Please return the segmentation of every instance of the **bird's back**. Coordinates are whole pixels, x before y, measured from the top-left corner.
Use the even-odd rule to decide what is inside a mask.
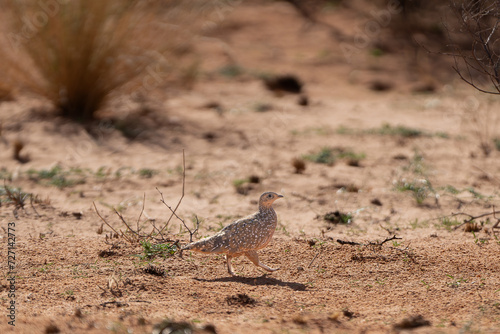
[[[268,210],[260,211],[241,219],[235,221],[221,230],[221,231],[213,236],[188,245],[182,250],[191,250],[208,253],[219,253],[236,254],[243,253],[250,250],[257,250],[266,246],[271,239],[276,227],[277,217],[273,209],[269,208]]]

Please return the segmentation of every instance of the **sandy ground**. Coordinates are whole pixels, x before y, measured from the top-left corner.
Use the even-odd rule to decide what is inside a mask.
[[[165,319],[178,324],[185,321],[191,330],[208,333],[386,333],[420,325],[415,333],[500,333],[500,242],[491,227],[498,221],[491,215],[476,219],[474,224],[459,226],[467,216],[449,216],[461,212],[475,216],[492,213],[500,204],[500,152],[493,148],[488,156],[480,148],[481,142],[493,143],[499,125],[493,113],[500,102],[480,94],[456,80],[435,83],[436,93],[417,94],[412,91],[429,76],[394,54],[380,57],[364,56],[349,65],[325,26],[307,26],[292,8],[280,3],[271,5],[274,14],[262,15],[266,6],[240,5],[229,13],[208,40],[199,41],[207,55],[200,80],[192,91],[168,93],[152,106],[153,112],[134,113],[137,104],[126,98],[113,102],[112,109],[125,120],[121,128],[106,121],[94,126],[91,136],[83,126],[43,114],[43,102],[27,97],[0,104],[0,174],[5,184],[38,196],[19,210],[5,198],[0,207],[2,267],[0,333],[149,333]],[[117,231],[127,229],[113,211],[115,207],[133,229],[144,205],[139,224],[144,232],[166,224],[171,212],[160,202],[159,188],[168,204],[175,207],[182,193],[183,149],[185,153],[185,194],[177,213],[191,228],[196,215],[201,223],[195,239],[210,235],[235,219],[256,211],[259,194],[271,190],[286,196],[274,204],[280,221],[272,243],[259,253],[263,262],[280,270],[268,275],[243,258],[233,260],[240,277],[229,277],[223,257],[185,252],[183,258],[166,252],[149,258],[142,256],[145,247],[122,238],[106,239],[112,232],[97,215],[92,204]],[[309,106],[299,106],[296,95],[282,95],[267,91],[256,73],[297,74],[304,83]],[[7,259],[9,222],[15,229],[15,327],[8,325],[7,308],[10,304]],[[315,154],[327,146],[345,154],[329,165],[305,160],[305,171],[297,174],[292,160]],[[169,244],[189,242],[189,233],[174,216],[163,234]],[[356,19],[351,12],[324,13],[322,19],[345,30],[341,22]],[[221,74],[217,69],[228,65],[228,51],[244,73],[235,77]],[[30,158],[25,164],[13,159],[11,145],[17,139],[26,143],[21,155]],[[393,86],[387,93],[370,90],[370,82],[381,77]],[[346,222],[328,222],[323,217],[332,211],[346,216]],[[243,182],[253,176],[259,183]],[[344,245],[337,240],[356,242]],[[423,69],[431,63],[425,58]]]

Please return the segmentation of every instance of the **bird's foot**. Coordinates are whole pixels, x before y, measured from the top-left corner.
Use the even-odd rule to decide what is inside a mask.
[[[278,270],[281,268],[271,268],[266,265],[265,265],[261,263],[259,263],[259,266],[269,272],[273,272]]]

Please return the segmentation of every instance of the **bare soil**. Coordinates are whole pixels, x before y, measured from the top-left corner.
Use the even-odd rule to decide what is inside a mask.
[[[338,332],[377,333],[415,329],[415,333],[500,333],[500,243],[492,228],[497,219],[489,215],[475,220],[475,224],[459,226],[467,216],[442,218],[461,211],[474,216],[493,212],[500,204],[500,152],[493,147],[487,156],[480,148],[482,141],[492,144],[499,128],[494,112],[500,103],[461,84],[456,78],[443,83],[434,77],[448,78],[445,70],[423,55],[417,65],[398,53],[374,57],[366,49],[349,65],[328,27],[308,24],[287,3],[239,4],[216,26],[211,39],[199,41],[205,56],[199,82],[190,92],[156,93],[161,101],[137,113],[140,104],[126,98],[113,102],[111,110],[122,117],[122,127],[106,122],[94,125],[90,135],[85,127],[44,113],[44,102],[28,97],[0,104],[0,172],[7,185],[36,195],[38,200],[22,209],[6,201],[0,207],[2,281],[0,285],[1,333],[149,333],[166,318],[172,323],[205,333],[326,333]],[[121,238],[107,239],[111,231],[95,213],[93,203],[116,230],[127,231],[111,208],[116,208],[133,229],[144,205],[140,224],[145,231],[165,224],[171,212],[160,202],[159,188],[168,204],[174,207],[182,194],[182,149],[186,156],[185,196],[177,212],[191,228],[196,215],[202,223],[195,239],[213,234],[231,221],[256,211],[259,194],[273,190],[286,196],[274,204],[280,222],[271,245],[259,252],[262,262],[281,270],[266,274],[242,257],[232,261],[240,277],[229,277],[223,256],[189,253],[143,258],[144,247]],[[300,107],[297,96],[267,91],[257,73],[297,75],[303,82],[309,105]],[[8,226],[15,222],[15,327],[8,324],[7,308],[10,304],[7,261]],[[350,36],[367,18],[344,8],[320,14],[322,19]],[[305,160],[305,171],[297,174],[292,160],[317,153],[327,146],[346,153],[330,165]],[[185,245],[190,236],[175,217],[170,223],[165,238]],[[222,74],[217,70],[228,65],[228,51],[243,73],[235,76]],[[22,163],[12,158],[12,145],[17,139],[25,142],[20,154],[30,161]],[[372,91],[374,79],[390,83],[388,92]],[[437,90],[431,93],[414,93],[430,79]],[[335,212],[347,219],[333,223],[323,219],[325,214]],[[44,178],[39,172],[57,167],[55,175]],[[242,182],[252,176],[258,176],[258,183]]]

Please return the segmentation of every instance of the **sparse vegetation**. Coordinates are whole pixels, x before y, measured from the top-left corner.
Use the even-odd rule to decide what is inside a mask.
[[[407,181],[403,179],[396,182],[394,186],[397,191],[406,192],[410,192],[418,205],[423,204],[424,200],[431,194],[435,194],[435,192],[428,180],[424,179],[415,180],[411,181]]]
[[[272,104],[264,102],[256,102],[253,107],[253,110],[257,112],[267,112],[272,110],[273,108]]]
[[[374,134],[385,135],[395,136],[399,136],[407,138],[411,138],[423,136],[425,134],[422,130],[414,128],[407,127],[402,125],[393,126],[389,124],[385,123],[378,129],[372,130]]]
[[[425,161],[424,157],[416,150],[408,165],[402,167],[403,172],[408,175],[407,177],[403,177],[394,182],[394,190],[402,192],[410,192],[418,205],[422,205],[429,196],[433,195],[437,205],[439,196],[438,195],[427,175],[429,167],[424,163]]]
[[[468,279],[460,278],[456,278],[453,276],[449,274],[446,274],[447,277],[451,279],[451,282],[448,282],[447,285],[448,286],[452,288],[456,288],[460,287],[463,283],[467,283],[468,281]]]
[[[356,153],[353,151],[348,149],[340,148],[323,147],[321,150],[316,153],[309,154],[303,156],[303,159],[322,164],[332,165],[338,160],[344,159],[347,160],[348,164],[356,166],[359,165],[359,161],[365,158],[367,156],[363,153]]]
[[[10,187],[6,185],[0,187],[0,206],[2,202],[7,203],[13,203],[16,208],[20,209],[24,209],[26,202],[26,200],[32,198],[32,194],[24,192],[20,188]]]
[[[29,169],[27,173],[30,179],[38,183],[39,182],[55,186],[61,189],[79,184],[83,184],[87,181],[84,172],[79,169],[75,169],[63,170],[63,168],[57,165],[49,169],[40,169],[42,170]]]
[[[152,178],[154,175],[158,174],[158,171],[153,169],[145,168],[143,168],[139,170],[139,176],[142,178]]]
[[[225,77],[230,78],[234,78],[240,76],[245,73],[244,69],[238,65],[234,64],[230,64],[222,67],[218,69],[219,74]]]
[[[336,160],[336,156],[333,149],[328,147],[323,147],[319,152],[306,155],[303,156],[304,159],[307,160],[317,163],[323,164],[332,165],[334,164]]]
[[[325,214],[322,217],[323,220],[329,223],[336,224],[348,224],[352,222],[353,217],[351,213],[345,213],[338,211],[333,211]]]
[[[260,177],[256,175],[251,175],[247,178],[241,179],[237,179],[233,180],[233,185],[235,188],[237,193],[244,195],[246,195],[255,187],[252,185],[260,183],[261,181]]]
[[[178,250],[176,245],[168,244],[154,244],[149,241],[144,240],[140,242],[143,249],[143,253],[138,256],[141,260],[149,259],[147,260],[153,259],[158,256],[164,258],[174,255],[177,250]]]
[[[493,140],[495,148],[498,151],[500,151],[500,138],[494,138]]]
[[[345,135],[364,135],[368,134],[372,135],[389,136],[395,136],[403,138],[433,137],[445,138],[449,138],[449,134],[442,132],[430,132],[415,128],[402,125],[398,125],[394,126],[387,123],[384,123],[378,128],[369,129],[365,130],[358,130],[354,129],[341,125],[336,129],[335,133]]]
[[[447,230],[450,231],[452,231],[454,227],[461,224],[461,223],[458,219],[450,217],[442,217],[439,224],[436,224],[436,228],[437,226],[438,228],[442,226]]]

